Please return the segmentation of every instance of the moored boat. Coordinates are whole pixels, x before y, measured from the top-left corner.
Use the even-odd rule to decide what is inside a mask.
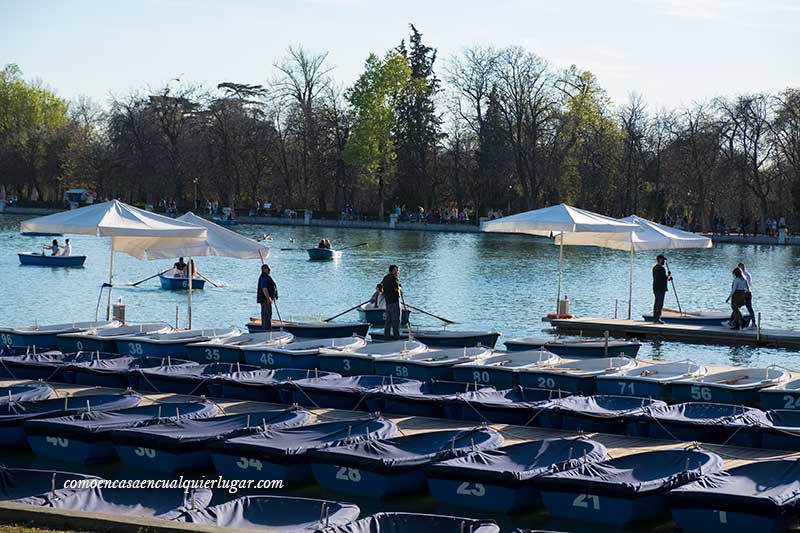
[[[419,341],[400,340],[382,343],[369,343],[362,347],[350,349],[324,348],[320,349],[318,359],[320,369],[339,373],[343,375],[370,375],[375,374],[375,362],[380,359],[390,358],[398,356],[427,352],[427,346]]]
[[[494,348],[501,333],[494,331],[478,331],[438,330],[419,330],[414,328],[409,336],[409,330],[403,329],[400,330],[400,338],[412,338],[432,347],[452,348],[484,346],[485,347]],[[372,340],[378,342],[385,341],[383,330],[374,329],[369,333]]]
[[[510,352],[496,352],[492,355],[472,362],[457,365],[452,368],[453,379],[457,381],[472,382],[491,385],[498,389],[509,389],[518,384],[518,373],[520,369],[552,366],[558,364],[560,360],[558,356],[544,349],[537,350]]]
[[[317,378],[300,379],[292,382],[292,387],[285,387],[282,391],[282,403],[297,404],[317,408],[323,407],[352,410],[368,410],[370,405],[369,399],[379,393],[387,386],[394,385],[401,386],[406,383],[419,383],[418,381],[390,376],[360,375],[329,379]]]
[[[239,335],[242,331],[237,328],[214,328],[210,329],[184,330],[170,333],[153,333],[145,335],[135,335],[116,338],[117,352],[123,355],[137,355],[161,357],[186,357],[186,345],[191,343],[204,342],[214,339],[223,339]]]
[[[561,399],[555,400],[549,409],[553,411],[558,420],[555,427],[566,430],[585,432],[598,432],[616,434],[626,434],[626,420],[649,413],[658,408],[668,406],[664,401],[629,396],[596,395],[588,397],[578,396],[571,396]]]
[[[454,365],[474,363],[486,358],[492,353],[491,349],[484,347],[431,349],[417,353],[403,353],[392,357],[376,359],[374,363],[374,373],[381,375],[393,375],[397,377],[405,377],[422,381],[437,380],[453,380],[453,369]]]
[[[156,490],[101,488],[90,488],[81,490],[74,490],[56,498],[47,498],[45,506],[63,510],[109,514],[119,517],[124,516],[143,518],[154,518],[164,520],[174,520],[190,508],[201,509],[208,506],[212,497],[212,491],[204,488],[192,489],[188,495],[183,488],[163,488]]]
[[[628,396],[648,397],[658,399],[665,399],[669,397],[670,385],[673,381],[699,378],[707,374],[707,368],[690,360],[677,362],[672,362],[648,365],[622,371],[616,374],[602,375],[596,378],[596,385],[598,394],[608,394]]]
[[[332,338],[358,336],[359,337],[366,337],[370,327],[369,323],[363,322],[304,322],[272,320],[272,330],[281,330],[290,332],[299,338]],[[264,331],[261,324],[261,320],[256,318],[251,318],[247,326],[249,332],[257,332]]]
[[[592,340],[549,338],[525,337],[511,339],[503,341],[508,351],[532,350],[543,349],[562,357],[619,357],[624,356],[635,358],[641,346],[638,341],[633,341],[613,339],[605,340]]]
[[[25,379],[61,382],[66,381],[65,374],[69,364],[76,356],[76,354],[65,354],[60,351],[54,350],[38,353],[34,350],[30,350],[30,353],[2,357],[0,364],[0,377],[15,379]]]
[[[37,382],[20,383],[2,387],[0,387],[0,405],[25,401],[36,401],[50,399],[55,393],[54,389],[47,383]]]
[[[328,248],[322,248],[317,247],[306,249],[310,260],[316,260],[320,261],[325,260],[331,260],[340,259],[342,255],[341,251]]]
[[[236,363],[211,363],[207,364],[187,365],[171,364],[155,367],[134,369],[131,373],[138,381],[140,390],[164,393],[166,392],[178,394],[209,395],[211,386],[214,380],[225,374],[237,372],[258,370],[258,367],[243,365]]]
[[[627,370],[634,369],[637,365],[636,360],[630,358],[614,357],[612,358],[589,358],[570,361],[561,361],[555,366],[541,368],[537,367],[520,368],[518,374],[519,385],[526,387],[554,389],[587,395],[596,394],[596,388],[595,377],[602,375],[614,374]]]
[[[148,323],[121,325],[117,327],[92,328],[76,332],[57,334],[58,349],[66,353],[82,351],[96,351],[109,353],[117,351],[116,341],[115,337],[138,335],[153,333],[165,333],[175,331],[168,324],[160,322]]]
[[[268,331],[270,332],[250,333],[228,337],[215,337],[210,340],[187,344],[185,348],[187,359],[205,363],[219,362],[236,363],[246,363],[242,356],[242,351],[245,347],[256,349],[267,349],[271,347],[282,347],[294,340],[294,335],[288,332],[280,331]]]
[[[371,326],[378,327],[383,327],[385,324],[385,307],[379,307],[368,304],[363,304],[358,307],[357,310],[360,322],[368,322]],[[401,325],[407,325],[412,311],[410,307],[401,305]]]
[[[105,354],[101,352],[80,352],[75,358],[70,360],[64,372],[65,381],[76,384],[118,388],[124,388],[138,384],[137,378],[132,375],[136,370],[160,367],[166,365],[197,366],[198,362],[162,357],[134,356],[122,356],[118,354]]]
[[[242,347],[241,353],[244,363],[269,368],[317,369],[319,365],[318,356],[322,348],[327,348],[343,350],[349,350],[363,347],[367,344],[363,337],[352,336],[348,337],[309,339],[296,339],[292,342],[282,346],[272,346]]]
[[[671,385],[671,394],[673,401],[678,402],[700,401],[754,406],[758,403],[760,390],[769,387],[779,385],[789,380],[791,374],[783,369],[776,367],[766,368],[740,368],[726,371],[709,373],[704,376],[694,379],[673,381]]]
[[[448,418],[456,420],[523,425],[553,427],[555,424],[543,420],[548,416],[545,412],[552,406],[554,401],[568,394],[558,390],[529,388],[517,386],[511,389],[501,390],[486,389],[470,391],[459,395],[453,400],[446,403],[445,408]]]
[[[340,374],[309,369],[293,369],[289,368],[273,369],[266,369],[260,368],[256,370],[235,372],[219,375],[211,386],[211,391],[214,396],[229,399],[280,403],[282,398],[281,393],[283,389],[290,389],[294,387],[293,382],[302,379],[314,378],[323,380],[341,378]]]
[[[664,309],[661,316],[661,320],[667,324],[693,325],[700,326],[713,326],[717,327],[730,319],[730,312],[697,312],[679,311],[668,309]],[[654,322],[654,317],[652,313],[646,313],[641,316],[646,322]],[[750,315],[743,315],[749,317]]]
[[[86,259],[86,256],[80,255],[60,256],[56,256],[34,253],[18,253],[19,260],[21,265],[30,266],[65,267],[82,267]]]
[[[398,532],[429,533],[500,533],[500,529],[493,520],[478,519],[418,513],[390,512],[380,512],[345,525],[332,529],[332,533]]]
[[[66,323],[40,326],[36,325],[27,327],[11,328],[0,328],[0,344],[16,347],[22,347],[31,346],[40,349],[58,349],[58,334],[77,332],[88,329],[111,328],[120,327],[120,322],[113,320],[111,321],[94,321]]]
[[[61,471],[11,468],[0,465],[0,501],[20,503],[31,505],[44,505],[49,497],[58,496],[72,491],[70,489],[63,489],[65,482],[74,480],[99,479],[95,476]]]
[[[397,383],[391,382],[381,388],[377,394],[369,396],[366,401],[369,410],[399,415],[437,417],[446,417],[446,405],[457,400],[460,395],[472,391],[494,391],[493,387],[468,383],[433,380],[428,382],[412,381]]]
[[[760,389],[759,393],[760,405],[763,410],[777,409],[800,409],[800,379],[793,379],[777,385]]]

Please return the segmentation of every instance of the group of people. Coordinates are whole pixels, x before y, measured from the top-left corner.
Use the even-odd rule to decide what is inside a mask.
[[[71,242],[69,238],[65,238],[65,244],[61,245],[56,238],[52,241],[51,245],[42,247],[45,249],[51,250],[51,256],[70,256],[72,252]]]
[[[191,272],[193,278],[198,277],[198,274],[194,260],[190,260],[188,264],[185,262],[183,257],[180,257],[177,262],[173,263],[173,268],[176,273],[176,277],[189,277],[189,273]]]
[[[330,241],[327,239],[321,239],[318,244],[316,248],[325,249],[331,249],[332,247]]]

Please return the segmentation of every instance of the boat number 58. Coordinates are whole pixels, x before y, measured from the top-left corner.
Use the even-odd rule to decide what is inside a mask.
[[[580,508],[589,509],[600,510],[600,503],[599,496],[595,495],[585,494],[580,494],[575,497],[573,502],[573,506]]]
[[[692,386],[690,392],[691,399],[696,400],[701,400],[708,401],[712,399],[712,393],[710,389],[706,387]]]
[[[484,484],[478,483],[462,482],[458,487],[456,493],[459,495],[480,497],[484,496],[486,492]]]

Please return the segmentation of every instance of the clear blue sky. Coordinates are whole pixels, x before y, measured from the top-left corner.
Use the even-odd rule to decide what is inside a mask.
[[[368,53],[388,50],[408,34],[408,23],[412,21],[424,35],[425,42],[439,50],[439,62],[468,45],[520,45],[535,52],[559,68],[574,64],[594,72],[615,102],[623,103],[632,90],[642,94],[651,107],[677,107],[722,94],[781,90],[789,86],[800,86],[800,1],[796,0],[403,0],[311,0],[253,1],[153,0],[128,1],[64,0],[0,0],[0,63],[18,63],[27,79],[40,79],[65,99],[85,95],[106,104],[109,93],[122,94],[137,88],[160,85],[174,77],[211,86],[221,81],[264,83],[272,74],[272,66],[291,44],[300,44],[313,51],[328,51],[338,83],[349,84],[358,76]]]

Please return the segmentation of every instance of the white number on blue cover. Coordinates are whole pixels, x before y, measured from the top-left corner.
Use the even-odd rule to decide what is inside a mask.
[[[600,503],[599,496],[595,495],[585,494],[580,494],[576,496],[573,502],[574,507],[589,509],[590,507],[590,501],[591,503],[591,508],[595,510],[600,510]]]
[[[458,495],[481,497],[485,495],[486,492],[484,484],[479,483],[462,482],[458,487],[456,491]]]
[[[338,480],[351,482],[356,483],[361,481],[361,472],[357,469],[345,467],[339,467],[336,474],[336,479]]]
[[[207,349],[209,348],[205,349],[206,355],[206,359],[209,360],[218,361],[220,360],[220,356],[219,349]]]
[[[620,394],[625,394],[627,390],[630,395],[635,395],[634,383],[633,382],[629,383],[621,382],[619,383],[620,387]]]
[[[69,447],[69,440],[65,438],[53,437],[46,437],[46,442],[51,445],[65,448]]]
[[[83,344],[81,341],[77,341],[76,343],[76,347],[78,351],[82,351],[83,349]]]
[[[270,365],[270,366],[274,365],[274,362],[273,355],[270,353],[266,354],[262,354],[261,358],[260,359],[261,364],[266,365]]]
[[[551,389],[555,388],[555,382],[553,378],[549,378],[539,377],[538,380],[538,384],[539,388],[547,388]]]
[[[10,334],[0,334],[0,342],[1,342],[6,345],[11,345],[12,343],[12,338]]]
[[[253,459],[245,457],[240,457],[239,461],[235,464],[241,469],[247,469],[252,468],[256,470],[261,471],[263,466],[261,461],[257,459]]]
[[[351,370],[351,367],[349,359],[344,359],[342,362],[343,368],[348,371]]]
[[[710,389],[706,387],[692,386],[690,392],[691,399],[696,400],[710,401],[712,398],[712,393]]]
[[[143,353],[143,348],[141,344],[137,343],[128,343],[129,348],[129,352],[134,355],[142,355]]]
[[[782,397],[785,402],[784,408],[787,409],[795,409],[800,408],[800,402],[797,401],[794,397],[789,395],[786,395]]]
[[[399,365],[395,367],[395,375],[401,377],[408,377],[409,373],[408,369],[407,367]]]
[[[140,457],[155,458],[156,454],[156,450],[151,448],[137,447],[134,451],[135,454]]]
[[[726,524],[728,523],[727,516],[727,511],[718,511],[719,517],[719,522],[722,524]]]
[[[477,371],[473,372],[473,380],[477,382],[486,383],[490,382],[490,376],[488,371]]]

